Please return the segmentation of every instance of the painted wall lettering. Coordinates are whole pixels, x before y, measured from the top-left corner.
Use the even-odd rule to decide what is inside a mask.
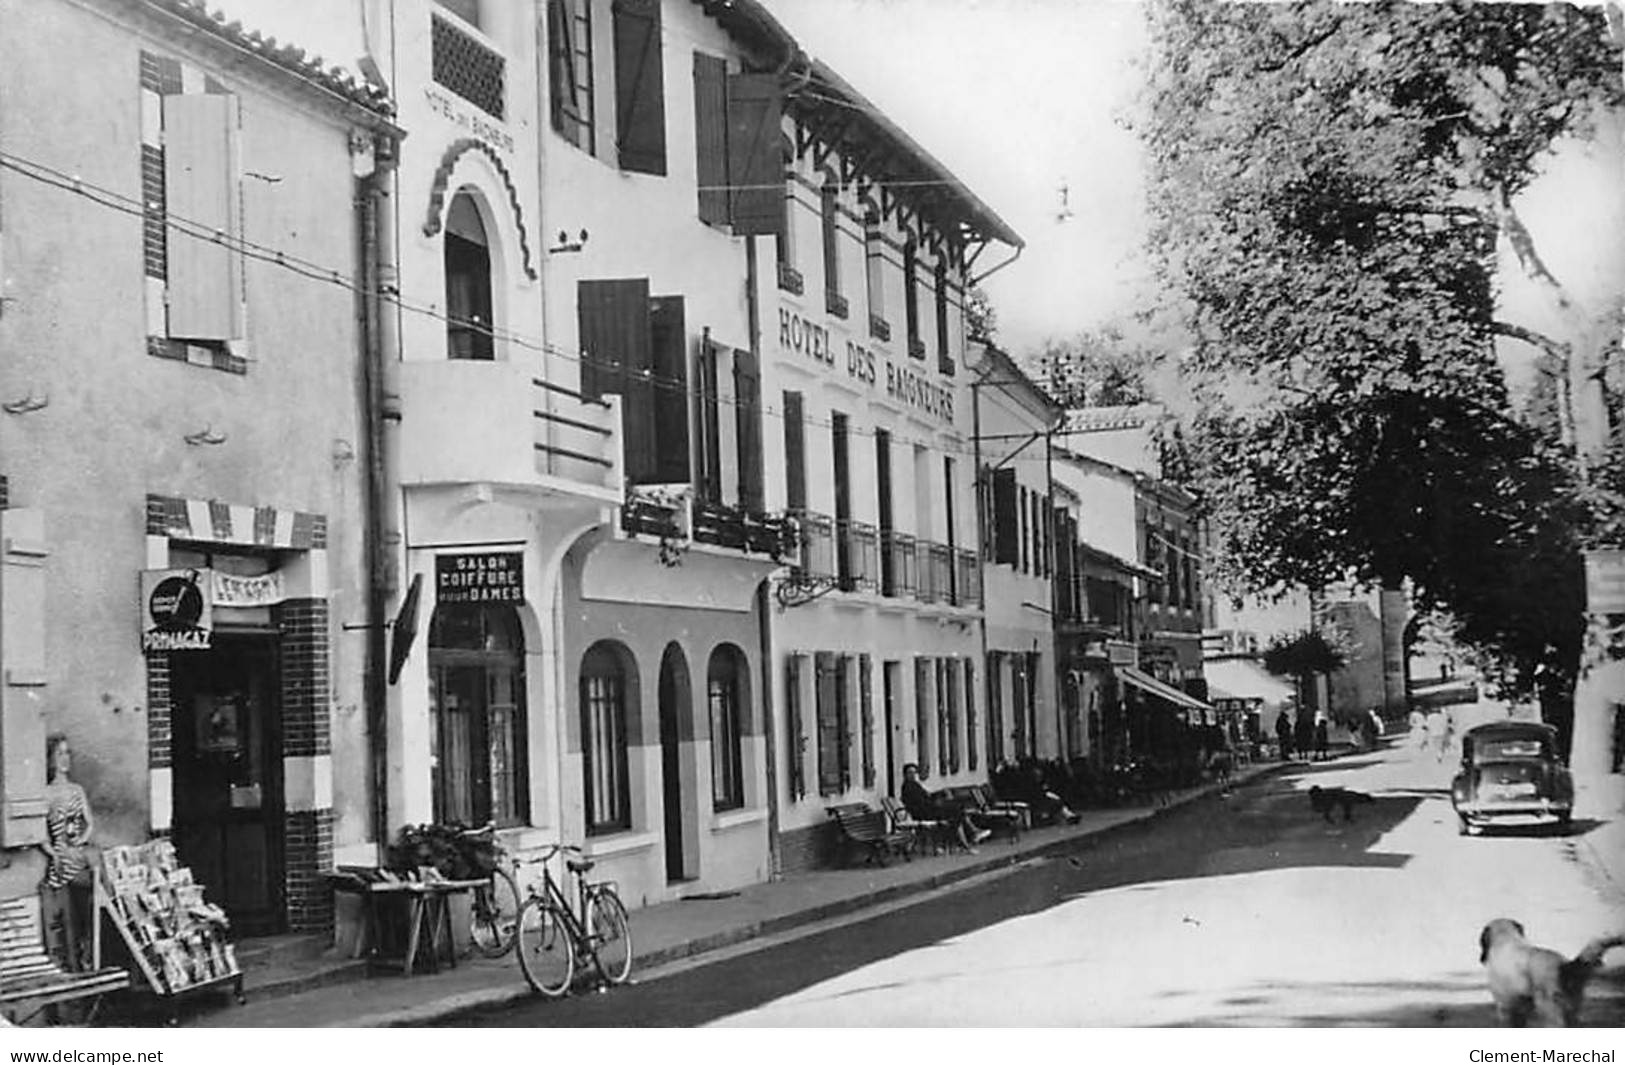
[[[826,326],[808,320],[789,307],[779,306],[779,342],[782,350],[811,359],[832,368],[843,365],[849,378],[871,389],[878,387],[883,372],[887,396],[916,410],[942,421],[951,422],[954,416],[954,394],[951,388],[936,383],[926,374],[907,365],[899,365],[861,344],[850,340],[840,341],[844,346],[844,362],[840,360],[835,349],[837,340]]]

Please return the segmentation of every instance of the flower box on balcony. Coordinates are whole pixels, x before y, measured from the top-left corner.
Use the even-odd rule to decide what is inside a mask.
[[[799,270],[781,261],[778,265],[778,288],[796,295],[801,295],[804,291],[804,282]]]

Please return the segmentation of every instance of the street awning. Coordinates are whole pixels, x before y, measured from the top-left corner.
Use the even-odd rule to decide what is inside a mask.
[[[1115,671],[1126,682],[1156,697],[1163,699],[1183,708],[1207,712],[1214,712],[1214,707],[1182,691],[1162,682],[1135,668],[1126,666],[1118,666]]]
[[[1270,706],[1281,705],[1294,696],[1293,686],[1267,672],[1255,659],[1248,657],[1209,658],[1204,663],[1204,676],[1208,681],[1210,699],[1257,699]]]

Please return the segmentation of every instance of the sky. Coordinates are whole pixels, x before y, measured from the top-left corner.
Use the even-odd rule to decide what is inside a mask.
[[[1131,105],[1144,38],[1142,10],[1130,0],[762,0],[809,53],[826,62],[909,133],[1020,235],[1027,245],[1019,257],[989,275],[984,285],[995,305],[1000,343],[1018,355],[1050,335],[1064,336],[1131,313],[1149,275],[1140,253],[1143,219],[1138,142],[1120,120]],[[352,67],[360,49],[359,17],[355,0],[209,0],[246,24]],[[995,244],[976,261],[977,272],[988,271],[1012,256],[1010,250]]]

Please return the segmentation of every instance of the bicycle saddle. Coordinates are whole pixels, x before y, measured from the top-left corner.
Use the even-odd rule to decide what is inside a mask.
[[[581,875],[591,871],[594,868],[595,862],[589,859],[567,859],[566,864],[567,869],[573,874]]]

